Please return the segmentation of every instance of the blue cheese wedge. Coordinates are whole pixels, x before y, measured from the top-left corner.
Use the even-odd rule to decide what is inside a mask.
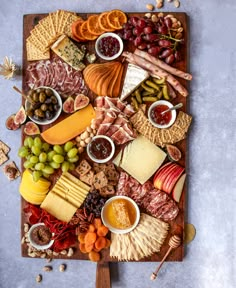
[[[149,77],[149,73],[140,67],[130,63],[128,65],[126,74],[122,90],[120,98],[122,100],[126,99],[139,85]]]
[[[166,153],[157,146],[148,140],[148,139],[141,135],[139,135],[135,140],[131,142],[125,147],[123,151],[121,151],[113,161],[115,165],[120,167],[137,180],[140,184],[144,184],[156,171],[160,167],[164,161],[166,157]]]
[[[82,62],[83,58],[84,60],[85,52],[78,48],[66,35],[61,35],[58,39],[51,47],[52,51],[55,53],[66,62],[76,70],[81,71],[85,68],[84,62],[83,64]]]

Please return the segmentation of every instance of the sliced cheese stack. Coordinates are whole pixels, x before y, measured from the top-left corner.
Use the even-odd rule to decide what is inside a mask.
[[[160,251],[161,247],[165,240],[168,233],[169,224],[162,221],[146,214],[142,213],[140,217],[140,221],[136,228],[130,232],[125,234],[117,234],[111,233],[110,257],[117,257],[119,261],[139,260],[145,257],[151,256],[152,254]]]
[[[124,150],[120,152],[114,160],[113,163],[117,166],[121,167],[123,169],[139,182],[139,183],[144,184],[155,172],[161,165],[166,157],[166,153],[143,136],[139,135],[137,138],[124,148]]]
[[[41,208],[45,210],[52,215],[58,219],[65,222],[69,222],[76,211],[80,207],[84,201],[89,191],[90,187],[75,177],[71,174],[67,172],[67,173],[62,174],[58,181],[49,193],[41,205]]]

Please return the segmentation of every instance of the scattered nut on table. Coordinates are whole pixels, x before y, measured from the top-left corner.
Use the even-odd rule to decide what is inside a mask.
[[[53,270],[52,266],[46,265],[48,266],[44,266],[43,269],[44,272],[51,272]]]
[[[146,8],[150,11],[153,11],[154,10],[154,6],[151,4],[146,4]]]
[[[40,274],[36,276],[36,282],[40,283],[42,280],[42,275]]]
[[[180,1],[178,0],[174,0],[174,6],[177,8],[179,8],[180,4]]]
[[[65,264],[61,264],[59,267],[59,271],[62,272],[64,272],[66,269],[66,265]]]

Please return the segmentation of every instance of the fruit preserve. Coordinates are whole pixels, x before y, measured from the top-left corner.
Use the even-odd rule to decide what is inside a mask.
[[[154,107],[151,111],[150,115],[153,121],[154,122],[159,125],[167,125],[171,121],[172,115],[171,111],[167,112],[163,114],[160,113],[170,108],[166,105],[162,105],[162,104]]]
[[[119,52],[120,49],[120,45],[118,40],[115,37],[109,36],[101,39],[98,44],[98,49],[100,53],[107,57],[111,57],[115,55]]]
[[[89,151],[92,156],[97,159],[102,160],[107,158],[111,155],[112,151],[112,146],[110,142],[106,139],[101,137],[102,138],[97,138],[93,140],[92,141],[89,145]]]

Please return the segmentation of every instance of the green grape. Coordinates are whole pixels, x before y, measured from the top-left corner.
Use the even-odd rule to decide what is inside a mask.
[[[34,140],[34,146],[41,148],[42,146],[42,142],[40,138],[41,137],[35,137]]]
[[[68,171],[70,167],[70,163],[66,161],[64,162],[63,162],[61,166],[62,172],[64,172],[64,173]]]
[[[19,148],[18,152],[18,156],[22,158],[27,157],[29,155],[29,151],[27,147],[23,146]]]
[[[32,163],[28,160],[26,161],[25,161],[23,165],[25,167],[23,168],[29,169],[34,167],[34,163]]]
[[[49,174],[53,174],[54,173],[54,169],[53,168],[49,166],[45,166],[45,168],[41,171],[44,173]]]
[[[35,164],[39,162],[39,160],[37,156],[30,156],[32,157],[28,160],[32,163]]]
[[[33,145],[31,149],[32,153],[37,156],[39,156],[41,152],[40,148],[37,146]]]
[[[27,140],[29,148],[33,148],[32,147],[34,144],[34,139],[31,137],[26,137],[28,138],[28,142]]]
[[[52,160],[57,163],[59,163],[59,164],[64,162],[64,157],[61,155],[56,154],[56,155],[53,156]]]
[[[31,157],[35,155],[32,154],[30,154],[25,157],[27,160],[30,160]]]
[[[48,151],[50,147],[50,145],[49,144],[45,142],[44,144],[43,142],[42,149],[43,151],[48,152]]]
[[[33,180],[36,182],[41,178],[42,174],[42,172],[40,171],[33,171],[32,176],[33,174]]]
[[[54,144],[53,149],[57,154],[63,155],[64,153],[64,152],[63,148],[59,145],[55,145]]]
[[[28,147],[28,137],[26,137],[24,141],[24,146],[27,147]]]
[[[39,156],[39,160],[42,164],[43,163],[47,161],[47,154],[45,152],[41,152]]]
[[[36,169],[34,170],[39,170],[39,171],[44,169],[45,167],[46,166],[42,163],[38,163],[36,164],[35,164],[34,168]]]
[[[78,161],[79,160],[79,156],[77,154],[76,156],[72,158],[68,158],[68,160],[70,163],[74,163]]]
[[[56,155],[56,152],[54,151],[50,151],[47,155],[47,159],[50,163],[52,160],[54,155]]]
[[[60,163],[57,163],[52,161],[52,162],[49,163],[50,166],[55,169],[59,169],[60,167]]]
[[[72,171],[75,169],[75,164],[73,163],[69,163],[70,167],[69,165],[69,170]]]
[[[51,177],[49,176],[51,175],[44,172],[43,173],[43,177],[47,178]]]
[[[64,147],[64,151],[67,152],[73,148],[74,144],[72,141],[67,141],[69,142],[65,143]]]
[[[67,152],[67,156],[70,158],[74,158],[77,154],[78,153],[78,149],[77,148],[73,148],[71,149]]]

